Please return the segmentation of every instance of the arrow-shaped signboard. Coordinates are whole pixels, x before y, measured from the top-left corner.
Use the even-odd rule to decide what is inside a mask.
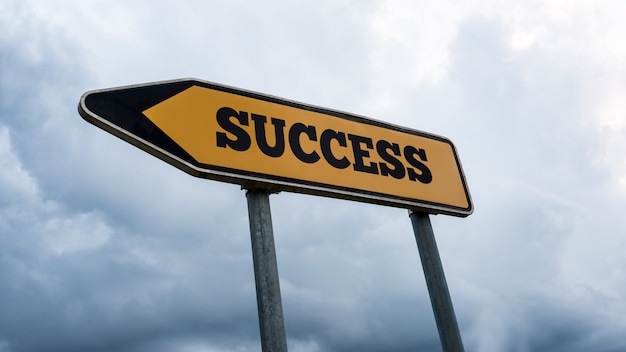
[[[472,213],[473,208],[461,166],[453,143],[442,137],[350,114],[194,79],[185,79],[86,92],[81,99],[78,110],[84,119],[194,176],[239,184],[247,188],[263,188],[273,191],[289,191],[326,196],[464,217]]]

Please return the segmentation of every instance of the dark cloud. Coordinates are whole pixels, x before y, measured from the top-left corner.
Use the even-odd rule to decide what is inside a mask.
[[[590,93],[587,85],[605,88],[594,67],[578,55],[564,63],[572,49],[547,28],[548,45],[512,46],[508,13],[475,16],[461,8],[403,7],[402,13],[379,2],[340,4],[265,3],[260,7],[236,1],[228,4],[153,2],[148,5],[83,2],[55,7],[42,1],[11,2],[0,11],[0,320],[0,351],[155,351],[184,350],[251,351],[260,349],[245,193],[236,186],[196,179],[85,123],[75,108],[83,91],[111,86],[191,76],[350,111],[448,136],[457,145],[477,208],[467,220],[433,215],[433,224],[467,351],[624,351],[623,257],[623,190],[619,185],[619,166],[610,166],[619,131],[595,128],[596,106],[614,91]],[[270,196],[287,333],[291,351],[387,351],[438,350],[440,346],[410,221],[405,210],[283,193]],[[440,14],[456,9],[436,22],[424,13]]]

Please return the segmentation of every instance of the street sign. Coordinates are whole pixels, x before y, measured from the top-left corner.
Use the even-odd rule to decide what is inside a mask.
[[[473,207],[460,162],[453,144],[445,138],[359,116],[195,79],[183,79],[86,92],[81,98],[78,111],[84,119],[194,176],[239,184],[247,188],[262,188],[272,191],[290,191],[399,207],[436,214],[440,213],[464,217],[472,213]]]

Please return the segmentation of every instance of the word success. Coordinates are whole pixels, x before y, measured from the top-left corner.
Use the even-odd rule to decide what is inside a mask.
[[[254,140],[260,151],[268,157],[279,158],[287,152],[292,154],[303,163],[310,164],[324,162],[337,169],[346,169],[350,167],[355,171],[401,179],[405,178],[426,184],[432,182],[432,174],[427,165],[428,160],[426,150],[410,145],[400,145],[392,141],[349,133],[328,128],[321,130],[314,126],[298,122],[288,126],[285,120],[271,116],[269,123],[267,116],[236,110],[230,107],[221,107],[216,114],[217,123],[222,130],[216,132],[217,147],[243,152],[251,148]],[[374,162],[372,153],[376,153],[381,161]],[[310,141],[303,146],[302,139]],[[268,140],[273,141],[272,146]]]

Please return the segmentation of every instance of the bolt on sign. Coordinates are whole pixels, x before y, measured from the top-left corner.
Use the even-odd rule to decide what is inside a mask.
[[[435,214],[440,213],[464,217],[472,214],[473,206],[455,146],[446,138],[347,113],[305,104],[259,93],[194,79],[182,79],[86,92],[79,102],[79,113],[86,120],[194,176],[238,184],[248,188],[263,188],[273,191],[289,191],[405,208]]]

